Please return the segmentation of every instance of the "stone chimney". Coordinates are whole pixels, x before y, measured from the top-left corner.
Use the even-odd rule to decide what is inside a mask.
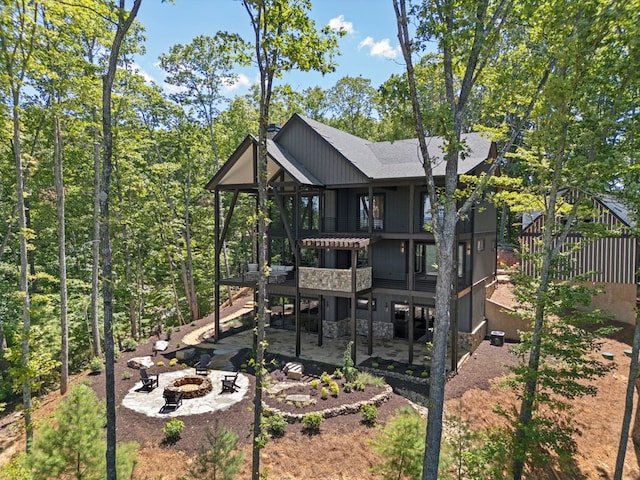
[[[281,128],[278,124],[272,123],[267,126],[267,139],[273,139],[274,136],[279,132]]]

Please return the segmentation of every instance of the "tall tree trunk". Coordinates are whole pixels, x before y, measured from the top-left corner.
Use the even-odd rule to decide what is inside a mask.
[[[142,0],[135,0],[132,9],[127,16],[125,12],[125,0],[119,0],[119,7],[117,27],[109,56],[108,69],[103,78],[103,111],[102,115],[103,143],[104,148],[100,195],[100,211],[101,215],[100,234],[102,259],[105,360],[106,403],[107,436],[106,457],[106,480],[116,480],[117,476],[116,463],[116,415],[115,392],[114,351],[113,326],[113,289],[112,256],[110,237],[109,205],[113,147],[111,104],[112,90],[116,72],[121,44],[127,32],[134,20],[141,4]]]
[[[192,321],[199,320],[199,310],[193,271],[193,261],[190,223],[191,219],[190,214],[191,186],[191,161],[189,152],[187,151],[188,168],[187,177],[187,184],[184,196],[185,206],[184,204],[185,212],[184,216],[185,226],[183,231],[186,253],[186,269],[188,286],[191,293],[190,300],[190,309]]]
[[[65,234],[65,199],[62,148],[62,139],[59,119],[56,114],[53,119],[54,123],[54,175],[56,194],[58,229],[58,246],[60,286],[60,313],[61,335],[61,369],[60,392],[63,396],[66,393],[68,385],[68,331],[67,308],[67,284]]]
[[[23,306],[22,319],[23,323],[22,334],[22,342],[21,365],[25,372],[22,392],[25,427],[26,431],[26,451],[30,451],[33,437],[32,420],[31,379],[28,373],[28,367],[30,356],[30,346],[29,342],[30,328],[30,303],[27,227],[25,207],[25,194],[20,133],[20,90],[14,87],[12,112],[13,122],[13,150],[16,172],[16,187],[18,211],[19,244],[20,256],[20,289],[23,300]]]
[[[638,357],[640,350],[640,310],[636,308],[636,321],[633,341],[631,361],[629,371],[622,426],[614,474],[614,480],[622,480],[622,476],[623,472],[630,427],[632,413],[635,393],[634,390],[638,382]],[[638,408],[636,414],[636,423],[638,419]],[[640,427],[636,424],[634,430]]]
[[[102,345],[99,324],[99,276],[100,254],[100,180],[101,173],[100,146],[99,132],[97,128],[94,131],[94,139],[93,150],[94,162],[93,227],[92,256],[92,273],[91,306],[91,324],[93,357],[102,357]],[[98,118],[97,109],[93,107],[92,114],[94,124],[98,124]]]

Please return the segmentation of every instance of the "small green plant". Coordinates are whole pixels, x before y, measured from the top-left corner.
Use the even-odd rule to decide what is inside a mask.
[[[186,363],[182,363],[181,366],[182,369],[184,369],[188,368],[188,365]]]
[[[320,381],[325,385],[328,385],[331,381],[331,377],[326,371],[322,373],[320,377]]]
[[[263,418],[263,429],[273,438],[278,438],[284,436],[285,430],[287,423],[286,419],[281,415],[271,415]]]
[[[358,371],[354,364],[352,356],[353,343],[351,340],[347,345],[345,350],[343,354],[343,367],[342,372],[344,376],[346,382],[353,382],[357,376]]]
[[[384,386],[386,382],[384,378],[380,376],[377,376],[367,372],[360,372],[357,377],[357,382],[361,383],[365,385],[380,386]]]
[[[406,371],[405,369],[405,374],[411,376],[412,376],[414,372],[412,371],[414,370],[408,369]]]
[[[328,397],[329,393],[327,388],[326,387],[322,387],[321,392],[321,398],[322,400],[326,400]]]
[[[353,383],[344,383],[343,386],[343,392],[346,393],[351,393],[353,390],[354,392],[354,387]]]
[[[89,367],[92,373],[97,373],[101,372],[103,365],[102,359],[99,357],[93,357],[89,363]]]
[[[336,368],[333,374],[333,378],[337,380],[339,380],[343,378],[345,376],[340,368]]]
[[[134,351],[138,345],[135,339],[131,337],[128,337],[124,339],[122,343],[122,347],[124,351]]]
[[[166,423],[162,429],[165,444],[172,444],[176,442],[180,439],[181,433],[185,426],[184,422],[176,418],[173,418]]]
[[[122,378],[123,380],[127,380],[131,378],[132,376],[132,374],[128,371],[124,371],[122,374]]]
[[[421,375],[421,377],[425,378],[429,377],[430,372],[427,370],[423,370],[425,371],[422,371],[420,375]]]
[[[180,332],[180,326],[176,326],[174,330],[176,332]]]
[[[329,385],[329,390],[332,396],[334,397],[338,397],[339,391],[339,387],[337,383],[338,382],[332,381]]]
[[[165,362],[163,361],[159,361],[155,364],[158,366],[164,366],[165,364]]]
[[[317,412],[312,413],[308,413],[303,416],[302,423],[305,431],[311,434],[317,433],[320,431],[320,427],[323,421],[323,418],[321,414]]]
[[[180,343],[176,343],[176,348],[180,348],[181,344]]]
[[[207,426],[205,433],[209,445],[207,449],[202,448],[190,464],[188,470],[190,474],[188,478],[203,479],[220,479],[220,480],[236,478],[243,464],[244,457],[244,453],[237,448],[238,439],[238,435],[234,432],[228,430],[224,427],[219,426],[216,420],[214,429],[210,430]]]
[[[319,389],[318,388],[320,384],[320,383],[318,379],[315,379],[310,382],[310,386],[315,389]]]
[[[174,357],[175,358],[171,358],[170,362],[169,360],[169,365],[172,366],[173,366],[177,365],[179,361],[178,358]]]
[[[368,426],[375,426],[378,416],[378,410],[376,406],[369,404],[365,404],[361,406],[360,411],[362,415],[362,423]]]
[[[395,368],[394,364],[390,364],[387,366],[387,370],[389,371],[393,371]]]
[[[166,339],[167,341],[171,340],[171,337],[173,332],[173,328],[172,327],[168,327],[166,331]]]
[[[375,361],[371,363],[372,367],[373,368],[379,368],[380,364],[376,361]]]

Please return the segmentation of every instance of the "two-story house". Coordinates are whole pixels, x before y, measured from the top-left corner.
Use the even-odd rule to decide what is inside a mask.
[[[405,341],[409,344],[409,362],[413,361],[413,343],[430,341],[435,313],[436,252],[433,236],[428,230],[431,214],[419,145],[416,139],[391,142],[372,142],[296,114],[281,128],[273,127],[273,137],[268,140],[268,179],[270,203],[269,247],[270,273],[267,289],[271,314],[271,326],[295,329],[296,353],[300,355],[300,332],[317,332],[319,345],[327,337],[366,338],[371,356],[374,338]],[[485,284],[494,278],[496,265],[496,212],[491,205],[481,201],[458,226],[457,273],[452,290],[452,330],[451,353],[454,369],[460,338],[464,349],[473,349],[485,335],[484,322]],[[218,197],[221,192],[232,192],[231,208],[223,222],[216,210],[216,300],[219,300],[220,285],[256,286],[258,265],[249,262],[229,278],[221,278],[219,253],[240,194],[257,195],[257,139],[248,136],[206,186]],[[495,157],[495,145],[481,134],[471,133],[463,136],[467,150],[459,162],[459,174],[476,175],[487,169],[487,160]],[[445,171],[441,138],[428,138],[436,183],[443,183]]]

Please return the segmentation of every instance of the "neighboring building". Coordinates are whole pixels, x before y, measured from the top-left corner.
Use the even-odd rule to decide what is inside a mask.
[[[405,340],[409,342],[409,362],[413,361],[413,343],[430,341],[435,301],[436,266],[434,237],[424,227],[432,219],[419,146],[416,139],[392,142],[371,142],[295,114],[268,142],[268,182],[272,208],[269,230],[269,253],[271,273],[267,290],[272,313],[271,326],[296,329],[296,353],[300,355],[300,331],[317,332],[319,345],[327,337],[367,337],[370,355],[374,338]],[[459,225],[457,231],[457,282],[452,287],[452,328],[460,331],[464,349],[472,349],[485,337],[484,316],[485,284],[494,279],[496,264],[496,212],[492,205],[481,201]],[[248,136],[205,188],[216,192],[234,192],[230,216],[240,193],[256,194],[257,139]],[[488,169],[487,159],[496,157],[495,145],[479,133],[463,134],[467,152],[459,162],[459,174],[478,174]],[[218,300],[220,285],[256,286],[257,264],[244,264],[233,278],[220,278],[219,260],[216,266],[216,291]],[[443,185],[445,170],[441,138],[429,138],[428,143],[433,162],[436,185]],[[227,233],[228,220],[223,227],[217,215],[218,235],[215,243],[220,246]],[[457,358],[458,335],[454,335],[452,358]]]
[[[592,307],[607,310],[620,322],[635,324],[635,309],[638,296],[637,287],[637,274],[640,264],[640,252],[638,248],[638,238],[632,234],[630,228],[635,230],[635,225],[626,207],[614,198],[607,196],[590,197],[593,203],[593,216],[589,221],[602,224],[612,233],[607,236],[588,242],[578,233],[570,234],[567,238],[565,252],[572,248],[579,242],[584,242],[582,246],[571,253],[569,259],[573,267],[571,274],[562,276],[559,280],[567,280],[575,276],[591,273],[589,281],[603,289],[604,293],[595,296],[592,301]],[[521,234],[521,244],[527,251],[536,252],[544,225],[544,215],[539,212],[523,217],[523,230]],[[529,261],[524,261],[522,265],[523,271],[531,276],[535,273],[534,265]]]

